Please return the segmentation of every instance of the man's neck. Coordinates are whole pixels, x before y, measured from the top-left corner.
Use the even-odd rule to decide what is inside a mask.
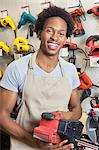
[[[38,51],[38,53],[36,57],[36,63],[40,68],[49,73],[53,71],[57,65],[58,63],[58,57],[56,56],[51,56],[45,55],[42,51]]]

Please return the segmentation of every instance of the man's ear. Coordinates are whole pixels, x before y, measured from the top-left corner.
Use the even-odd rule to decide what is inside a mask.
[[[39,31],[37,36],[39,39],[40,41],[41,39],[41,31]]]

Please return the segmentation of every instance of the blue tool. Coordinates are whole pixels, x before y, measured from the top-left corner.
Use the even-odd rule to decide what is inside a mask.
[[[18,29],[22,27],[20,26],[22,26],[28,23],[32,23],[35,24],[36,20],[36,18],[29,13],[28,13],[24,11],[21,16],[21,18],[18,25]]]

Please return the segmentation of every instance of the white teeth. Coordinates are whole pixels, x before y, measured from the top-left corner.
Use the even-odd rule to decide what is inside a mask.
[[[54,43],[48,43],[48,47],[51,49],[56,49],[58,46],[58,44]]]
[[[48,45],[58,46],[58,44],[54,43],[48,43]]]

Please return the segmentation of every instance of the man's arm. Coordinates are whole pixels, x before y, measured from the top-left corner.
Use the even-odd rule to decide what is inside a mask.
[[[13,92],[9,90],[3,89],[5,88],[0,88],[0,125],[1,129],[2,129],[10,135],[19,140],[19,141],[23,141],[21,142],[26,143],[31,146],[35,147],[35,142],[37,141],[35,138],[33,143],[33,140],[32,135],[33,134],[29,133],[22,128],[17,124],[15,120],[14,120],[10,117],[10,113],[11,113],[16,103],[17,96],[18,96],[16,92]],[[56,150],[60,150],[61,147],[63,147],[64,143],[67,143],[67,141],[64,141],[59,144],[60,145],[54,145],[56,146],[52,145],[53,146],[49,147],[49,144],[42,142],[38,140],[39,142],[40,143],[38,143],[40,147],[43,147],[48,149],[48,147],[53,150],[55,149]],[[73,146],[73,144],[68,144],[64,146],[66,150],[67,149],[70,150]]]
[[[71,119],[76,120],[80,119],[81,115],[82,115],[82,111],[80,101],[80,97],[77,89],[74,89],[72,92],[70,99],[69,104],[68,106],[69,110],[68,112],[60,112],[60,113],[62,117],[62,118],[67,119]]]
[[[0,88],[0,125],[1,129],[2,129],[10,135],[19,140],[24,142],[25,143],[26,143],[31,146],[33,145],[33,143],[32,134],[29,133],[19,126],[16,122],[16,121],[11,118],[10,115],[16,103],[17,98],[18,94],[15,92],[2,88]]]

